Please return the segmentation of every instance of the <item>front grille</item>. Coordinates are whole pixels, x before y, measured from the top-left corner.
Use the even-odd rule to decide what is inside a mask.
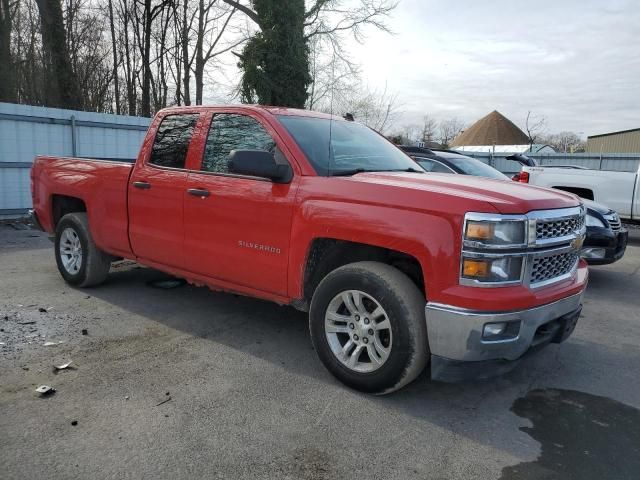
[[[604,216],[608,223],[610,227],[614,232],[618,232],[621,228],[621,221],[618,215],[614,213],[613,214],[609,214]]]
[[[570,273],[576,266],[579,257],[577,253],[573,252],[560,254],[544,257],[534,257],[532,260],[532,265],[530,277],[530,284],[533,286],[540,283],[555,279],[562,276]]]
[[[573,217],[554,220],[539,220],[536,225],[536,240],[543,240],[564,237],[570,235],[579,230],[582,229],[584,222],[584,216],[577,215]]]

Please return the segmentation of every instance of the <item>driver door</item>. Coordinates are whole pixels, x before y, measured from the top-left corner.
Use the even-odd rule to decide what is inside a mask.
[[[213,115],[207,136],[199,171],[192,171],[188,174],[184,213],[186,261],[188,270],[205,276],[283,296],[287,294],[287,273],[292,216],[297,184],[295,176],[290,184],[278,184],[266,179],[229,173],[227,162],[231,150],[258,149],[274,152],[277,161],[288,162],[278,147],[279,138],[269,125],[252,116],[246,114],[221,112]]]

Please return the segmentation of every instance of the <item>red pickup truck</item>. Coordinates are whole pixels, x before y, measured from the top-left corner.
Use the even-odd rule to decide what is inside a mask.
[[[322,362],[341,382],[363,391],[386,394],[412,382],[429,363],[431,378],[452,381],[471,377],[484,378],[510,369],[524,354],[550,342],[559,342],[570,336],[580,313],[588,270],[578,254],[585,231],[583,206],[573,194],[509,182],[471,177],[424,173],[409,157],[377,133],[357,123],[320,113],[273,107],[231,106],[227,107],[181,107],[162,110],[154,118],[135,164],[44,156],[36,158],[31,174],[34,218],[46,232],[55,233],[55,256],[61,275],[70,284],[86,288],[105,281],[112,261],[126,258],[208,287],[267,299],[309,312],[311,340]]]

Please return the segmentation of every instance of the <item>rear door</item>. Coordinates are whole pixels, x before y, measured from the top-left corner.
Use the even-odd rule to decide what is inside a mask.
[[[284,153],[285,148],[274,130],[259,117],[231,111],[215,113],[208,130],[199,171],[188,174],[185,202],[185,249],[188,253],[186,260],[187,269],[195,273],[263,291],[283,295],[287,294],[287,270],[291,224],[297,177],[289,184],[277,184],[267,180],[254,177],[230,174],[227,163],[230,151],[244,149],[259,149],[273,152],[278,162],[289,162]]]
[[[157,132],[150,151],[139,159],[130,178],[128,191],[129,235],[133,252],[141,259],[173,267],[184,268],[184,227],[183,222],[184,194],[187,177],[187,165],[192,137],[199,117],[197,113],[165,115],[157,126]]]

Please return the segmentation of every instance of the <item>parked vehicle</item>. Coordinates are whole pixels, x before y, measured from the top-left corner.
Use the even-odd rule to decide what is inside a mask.
[[[454,151],[408,146],[402,146],[398,147],[414,159],[425,171],[435,173],[453,173],[477,176],[499,180],[509,180],[508,177],[496,169],[476,159]]]
[[[594,170],[572,166],[544,167],[538,165],[537,161],[523,155],[513,155],[506,158],[522,162],[524,157],[532,162],[523,164],[521,171],[514,179],[522,183],[549,187],[570,192],[588,200],[592,200],[610,207],[616,211],[622,219],[635,222],[640,221],[640,164],[636,172]]]
[[[111,262],[119,258],[132,259],[197,284],[267,299],[308,311],[312,343],[323,364],[343,383],[366,392],[389,393],[414,380],[429,362],[432,378],[451,381],[469,377],[487,377],[507,370],[531,348],[565,340],[571,334],[579,316],[588,275],[586,263],[578,258],[585,231],[585,210],[575,195],[476,177],[425,174],[411,159],[377,133],[360,124],[320,113],[275,107],[233,106],[225,107],[177,107],[159,111],[152,123],[135,164],[46,156],[37,157],[31,172],[34,216],[46,232],[55,232],[55,256],[61,276],[70,284],[88,288],[106,280]]]
[[[623,226],[617,213],[605,206],[583,198],[583,202],[586,207],[586,236],[581,256],[591,265],[611,264],[622,258],[626,250],[628,239],[628,231]],[[408,154],[426,171],[433,172],[454,173],[481,176],[509,181],[508,177],[496,169],[476,159],[454,152],[426,149],[418,147],[402,146],[400,148]],[[529,166],[536,166],[535,160],[520,154],[507,157]]]

